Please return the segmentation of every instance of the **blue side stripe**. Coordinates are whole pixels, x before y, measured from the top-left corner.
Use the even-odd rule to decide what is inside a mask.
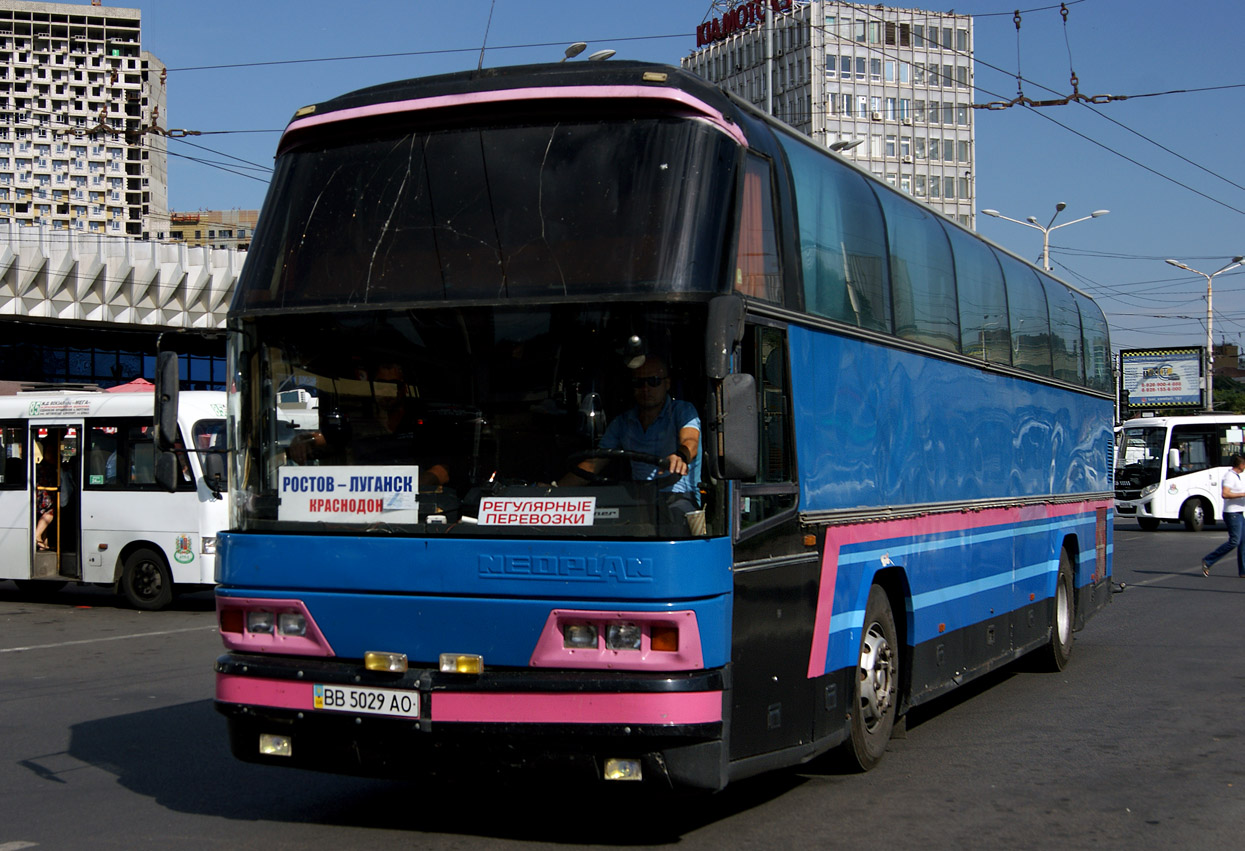
[[[979,529],[935,533],[919,537],[911,542],[889,546],[877,546],[848,553],[840,553],[840,565],[876,562],[884,556],[899,559],[916,554],[926,554],[952,548],[977,545],[994,541],[1047,534],[1051,532],[1085,526],[1093,518],[1081,516],[1036,521],[984,531]],[[985,577],[914,595],[909,602],[912,613],[932,606],[948,604],[961,599],[1044,576],[1050,572],[1050,562],[1042,561],[1014,569],[1010,568]],[[845,632],[858,628],[864,616],[864,609],[833,613],[830,622],[830,634]],[[1096,564],[1096,549],[1088,548],[1081,552],[1078,563],[1082,565]],[[1113,554],[1113,544],[1107,544],[1107,555]]]

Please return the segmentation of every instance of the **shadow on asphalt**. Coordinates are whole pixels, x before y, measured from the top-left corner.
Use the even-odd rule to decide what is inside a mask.
[[[252,765],[236,761],[228,751],[225,719],[216,713],[210,700],[81,723],[71,729],[69,757],[113,773],[124,787],[173,811],[235,820],[315,824],[528,841],[629,846],[670,843],[703,826],[761,805],[806,782],[793,772],[784,771],[732,784],[721,794],[690,797],[633,788],[626,784],[603,786],[553,779],[534,783],[531,775],[471,782],[438,778],[423,782],[390,782]],[[42,782],[61,782],[53,769],[59,754],[22,763]],[[634,817],[636,804],[642,804],[643,818]]]
[[[31,591],[19,590],[16,584],[11,581],[0,580],[0,602],[60,605],[68,607],[81,606],[100,608],[131,609],[123,595],[113,592],[110,586],[106,587],[89,584],[69,584],[59,589],[54,581],[47,583],[46,589]],[[165,611],[183,611],[188,612],[213,611],[215,607],[214,592],[210,587],[190,593],[178,593]]]

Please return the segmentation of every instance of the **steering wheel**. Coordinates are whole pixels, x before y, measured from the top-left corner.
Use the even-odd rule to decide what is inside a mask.
[[[615,449],[595,449],[571,454],[567,459],[567,464],[573,474],[593,484],[601,485],[614,483],[616,479],[579,467],[579,463],[585,460],[599,458],[614,460],[635,461],[648,464],[660,469],[666,459],[652,454],[638,451],[617,448]],[[653,483],[660,489],[672,484],[683,476],[667,471],[647,481]]]

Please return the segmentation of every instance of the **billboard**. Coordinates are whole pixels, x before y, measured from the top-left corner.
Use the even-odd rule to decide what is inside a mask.
[[[1197,409],[1203,407],[1202,375],[1205,351],[1201,346],[1173,349],[1121,350],[1120,355],[1121,399],[1127,399],[1127,411],[1176,408]]]

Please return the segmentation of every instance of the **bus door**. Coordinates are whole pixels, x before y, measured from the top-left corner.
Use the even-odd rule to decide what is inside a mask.
[[[29,575],[29,525],[30,497],[27,489],[29,460],[27,442],[26,422],[22,420],[0,420],[0,579],[26,579]]]
[[[808,675],[820,565],[816,550],[805,545],[798,517],[798,482],[796,474],[786,329],[777,323],[765,324],[751,318],[744,334],[740,371],[754,375],[757,387],[758,443],[757,473],[752,479],[741,481],[734,494],[735,547],[732,662],[731,759],[740,759],[806,743],[813,738],[819,714],[815,688]]]
[[[80,445],[82,429],[80,424],[44,424],[30,425],[32,453],[31,523],[31,547],[34,555],[31,578],[81,579],[80,544],[81,514],[81,460]]]

